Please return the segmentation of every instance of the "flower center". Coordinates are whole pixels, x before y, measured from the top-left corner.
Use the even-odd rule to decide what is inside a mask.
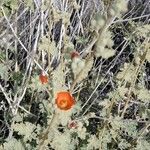
[[[63,99],[60,101],[60,106],[63,108],[67,106],[67,100]]]

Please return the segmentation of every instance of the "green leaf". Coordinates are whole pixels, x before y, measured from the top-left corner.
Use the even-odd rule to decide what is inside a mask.
[[[8,78],[8,67],[2,63],[0,63],[0,75],[1,79],[7,80]]]
[[[10,140],[4,143],[4,150],[25,150],[25,149],[20,141],[21,140],[14,139],[16,138],[11,138]]]

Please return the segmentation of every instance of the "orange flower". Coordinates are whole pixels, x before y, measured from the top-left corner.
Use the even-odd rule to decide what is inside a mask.
[[[40,80],[42,84],[48,83],[48,76],[44,74],[46,73],[42,72],[39,77],[39,81]]]
[[[71,59],[76,58],[74,57],[79,57],[81,55],[76,51],[75,51],[71,53]]]
[[[59,92],[58,94],[57,92],[57,97],[55,103],[56,103],[58,108],[62,110],[67,110],[71,109],[71,107],[75,104],[75,100],[74,99],[70,94],[69,92]]]

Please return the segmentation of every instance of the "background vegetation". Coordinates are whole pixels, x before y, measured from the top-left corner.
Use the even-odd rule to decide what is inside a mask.
[[[150,2],[149,0],[28,0],[24,1],[20,0],[1,0],[0,3],[0,149],[11,150],[70,150],[148,150],[150,146],[150,63]],[[68,91],[75,98],[75,103],[69,110],[61,110],[55,102],[58,92],[62,91]],[[48,82],[42,83],[39,77],[44,73],[48,78]]]

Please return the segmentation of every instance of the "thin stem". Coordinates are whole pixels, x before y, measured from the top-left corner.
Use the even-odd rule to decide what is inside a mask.
[[[53,115],[49,125],[48,125],[47,129],[45,133],[42,133],[45,135],[42,135],[42,141],[40,142],[38,150],[43,150],[44,143],[47,138],[48,138],[48,134],[53,125],[54,122],[57,117],[57,116],[58,115],[56,111]]]

